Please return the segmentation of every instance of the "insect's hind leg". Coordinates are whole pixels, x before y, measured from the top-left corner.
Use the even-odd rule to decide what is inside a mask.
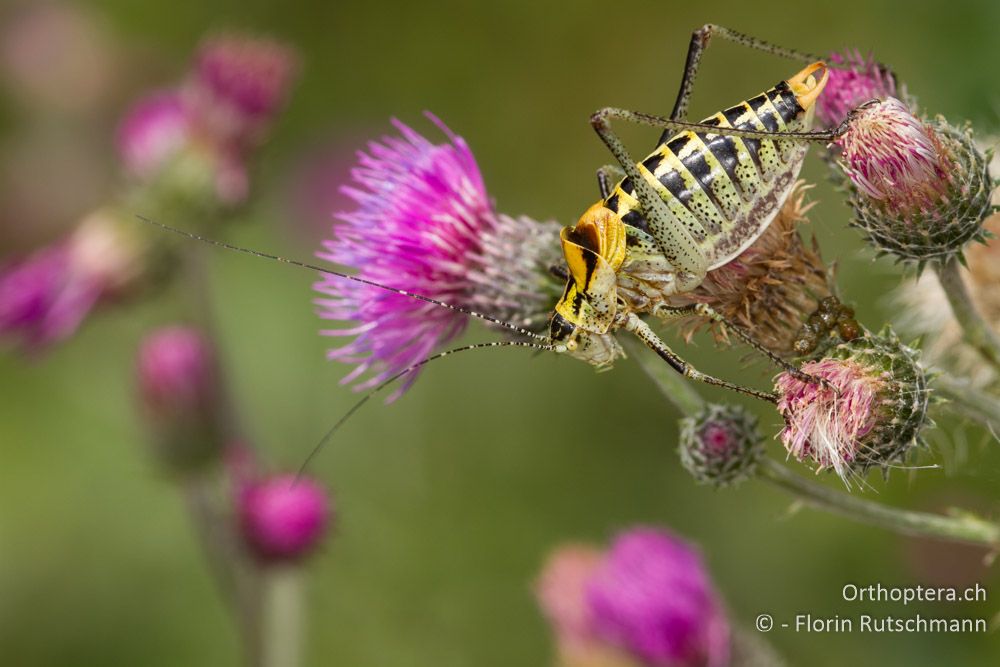
[[[772,403],[778,402],[775,394],[761,391],[729,382],[701,372],[685,361],[660,339],[644,321],[635,314],[631,313],[623,328],[633,333],[647,346],[655,352],[672,367],[686,377],[748,395]]]
[[[703,54],[713,37],[717,36],[748,48],[806,63],[814,62],[823,58],[815,55],[775,45],[760,39],[714,24],[707,24],[692,33],[685,64],[684,71],[676,100],[670,116],[671,120],[683,120],[687,114],[687,109]],[[664,143],[670,137],[665,133],[659,142]]]
[[[676,132],[691,131],[701,134],[719,135],[746,138],[828,143],[843,135],[848,129],[855,114],[870,103],[866,103],[853,110],[837,127],[830,130],[800,132],[796,131],[772,131],[721,126],[705,123],[684,121],[613,107],[605,107],[592,114],[591,123],[604,141],[608,143],[600,128],[610,126],[611,118]]]

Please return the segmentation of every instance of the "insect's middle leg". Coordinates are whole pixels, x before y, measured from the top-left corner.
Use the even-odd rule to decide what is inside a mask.
[[[648,325],[632,312],[624,325],[625,329],[635,334],[639,339],[672,367],[686,377],[748,395],[772,403],[777,403],[777,396],[773,393],[761,391],[726,381],[701,372],[684,360],[678,355],[652,331]]]
[[[601,197],[607,199],[611,194],[613,184],[622,180],[625,176],[624,170],[614,165],[605,165],[597,169],[597,179]]]
[[[685,306],[675,306],[659,305],[652,310],[653,315],[663,319],[672,319],[693,316],[698,316],[724,325],[728,331],[732,331],[743,342],[766,357],[773,363],[787,373],[804,382],[819,383],[819,379],[802,372],[799,368],[778,356],[765,346],[753,338],[751,334],[738,325],[731,321],[707,304],[701,303]]]

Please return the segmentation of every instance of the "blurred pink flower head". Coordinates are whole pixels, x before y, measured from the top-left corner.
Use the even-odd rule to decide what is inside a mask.
[[[238,500],[242,532],[247,545],[256,556],[267,562],[286,562],[300,559],[312,551],[323,538],[333,515],[332,504],[324,489],[315,481],[290,475],[282,475],[245,483],[240,491]]]
[[[140,345],[137,361],[137,370],[140,389],[144,403],[152,411],[158,413],[177,413],[199,411],[201,407],[214,402],[214,386],[215,361],[210,343],[196,328],[185,326],[172,326],[159,329],[148,335]]]
[[[820,122],[827,127],[836,127],[846,118],[848,113],[859,105],[870,100],[897,96],[897,87],[894,75],[884,66],[874,60],[870,55],[866,58],[857,50],[829,54],[829,62],[840,67],[832,67],[829,71],[828,81],[818,100],[817,113]]]
[[[879,394],[886,386],[880,374],[852,359],[828,358],[803,364],[802,372],[826,381],[828,385],[805,382],[784,372],[777,378],[776,387],[779,393],[778,409],[787,423],[779,436],[789,454],[801,461],[811,459],[822,469],[831,468],[844,479],[858,455],[861,440],[873,430],[877,421],[877,408],[881,401]]]
[[[352,170],[352,182],[341,189],[357,206],[352,212],[338,213],[331,240],[324,241],[319,257],[332,263],[355,269],[361,278],[531,327],[545,322],[538,314],[551,308],[541,275],[556,261],[558,225],[496,214],[468,144],[431,115],[448,138],[448,143],[434,144],[399,121],[393,121],[402,137],[385,137],[358,154],[358,166]],[[358,365],[342,382],[349,383],[369,371],[373,376],[356,387],[360,390],[376,385],[431,354],[439,346],[454,339],[465,329],[468,318],[460,313],[374,287],[361,286],[332,276],[323,276],[314,288],[325,296],[316,300],[322,319],[358,321],[355,328],[324,330],[323,335],[354,337],[347,345],[328,351],[328,358]],[[412,372],[401,389],[389,399],[398,397],[417,377]]]
[[[139,100],[127,113],[118,130],[118,142],[119,154],[126,168],[141,179],[148,179],[161,169],[169,160],[186,147],[190,139],[191,126],[189,114],[179,93],[172,91],[157,91]]]
[[[18,259],[0,267],[0,336],[18,338],[26,348],[39,348],[71,336],[98,302],[115,294],[139,275],[144,254],[142,244],[113,214],[98,212],[88,217],[68,236],[24,258]]]
[[[730,630],[720,601],[698,551],[679,537],[661,529],[639,527],[622,533],[614,541],[604,561],[590,579],[587,588],[587,601],[596,635],[634,655],[646,664],[656,667],[698,666],[703,667],[728,665],[730,653]]]
[[[949,161],[941,152],[939,142],[931,129],[913,115],[903,102],[891,97],[859,110],[852,120],[846,133],[834,142],[842,149],[846,172],[857,189],[869,198],[879,201],[890,210],[902,214],[928,208],[943,195],[949,183]]]
[[[298,66],[298,56],[291,47],[270,39],[231,34],[206,39],[199,49],[193,70],[184,88],[184,93],[204,131],[221,142],[242,146],[258,141],[273,119],[286,103]]]
[[[559,547],[550,554],[535,585],[535,593],[539,606],[551,625],[558,641],[567,651],[575,645],[584,645],[592,640],[592,633],[590,613],[586,603],[586,584],[602,562],[603,555],[599,549],[590,546],[572,544]]]

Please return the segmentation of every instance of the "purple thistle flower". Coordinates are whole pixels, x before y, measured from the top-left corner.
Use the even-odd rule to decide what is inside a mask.
[[[848,113],[862,103],[872,99],[898,96],[895,76],[884,66],[874,60],[870,55],[865,59],[858,50],[830,54],[829,62],[836,65],[846,65],[846,68],[835,67],[830,69],[828,81],[818,100],[817,117],[825,127],[835,127],[845,119]]]
[[[950,181],[949,174],[950,162],[941,152],[940,143],[932,130],[913,115],[904,103],[892,97],[858,111],[847,132],[835,142],[842,149],[846,172],[855,186],[868,197],[881,202],[890,210],[901,214],[931,207],[944,193]]]
[[[848,484],[850,474],[863,473],[876,466],[886,470],[910,452],[920,439],[922,430],[928,423],[927,412],[929,393],[926,374],[919,363],[917,351],[902,344],[889,327],[876,335],[869,333],[831,348],[822,359],[802,364],[802,372],[824,380],[824,385],[803,381],[787,373],[778,375],[775,385],[779,398],[777,408],[787,424],[779,436],[790,455],[801,461],[812,460],[819,470],[832,469]]]
[[[617,536],[604,561],[589,581],[587,596],[594,632],[605,640],[630,652],[647,664],[658,667],[692,666],[707,667],[728,664],[730,652],[730,630],[720,602],[704,564],[697,550],[680,538],[666,531],[652,528],[635,528]]]
[[[325,241],[319,258],[355,269],[361,278],[494,316],[528,328],[542,325],[556,295],[549,286],[544,272],[558,259],[557,225],[497,214],[486,191],[480,172],[468,145],[434,117],[430,116],[448,137],[450,143],[434,144],[402,123],[393,121],[402,137],[385,137],[358,154],[359,165],[352,171],[352,183],[341,189],[358,206],[354,211],[337,214],[341,222],[333,227],[333,239]],[[325,296],[316,300],[322,319],[358,321],[357,327],[322,331],[324,335],[354,337],[347,345],[328,351],[328,358],[358,365],[342,382],[347,383],[370,371],[373,377],[357,386],[359,390],[372,387],[431,354],[437,347],[457,337],[467,327],[466,315],[373,287],[362,286],[331,276],[323,276],[314,288]],[[415,372],[389,400],[398,397],[416,378]]]
[[[156,174],[163,165],[186,146],[190,138],[191,127],[189,113],[180,94],[174,91],[159,91],[140,99],[127,113],[118,130],[118,144],[119,154],[126,168],[136,176],[145,179]]]
[[[139,274],[143,257],[143,247],[115,217],[100,211],[88,217],[68,236],[24,258],[12,261],[0,268],[0,335],[19,338],[25,347],[38,348],[70,337],[98,302],[122,289]]]
[[[193,71],[185,88],[185,95],[203,130],[211,137],[223,143],[242,146],[256,142],[286,101],[298,66],[298,57],[293,49],[277,41],[240,35],[224,35],[206,40],[199,49]]]
[[[779,435],[788,453],[800,461],[812,459],[820,469],[832,468],[842,477],[846,477],[851,464],[856,458],[862,440],[875,426],[880,393],[885,384],[881,377],[853,360],[823,359],[802,365],[802,372],[824,380],[829,384],[823,386],[801,380],[787,373],[780,374],[776,383],[779,394],[778,410],[786,418],[786,426]]]
[[[240,491],[238,500],[242,532],[247,546],[260,559],[269,562],[286,562],[300,559],[312,551],[325,535],[332,513],[330,502],[324,489],[314,481],[292,475],[282,475],[246,483]]]

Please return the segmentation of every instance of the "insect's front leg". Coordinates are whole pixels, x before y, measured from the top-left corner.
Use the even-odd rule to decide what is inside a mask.
[[[676,270],[677,292],[689,291],[700,285],[708,269],[709,263],[694,234],[704,234],[705,230],[700,228],[688,230],[673,217],[664,201],[651,184],[642,174],[621,140],[613,131],[610,124],[611,118],[627,118],[632,112],[607,107],[591,116],[592,126],[618,161],[631,181],[645,219],[661,253]]]
[[[714,24],[708,24],[693,32],[689,46],[683,74],[678,94],[669,119],[682,120],[686,117],[688,104],[691,96],[703,53],[707,48],[713,37],[717,36],[745,47],[798,61],[809,63],[823,59],[818,56],[775,45],[760,39]],[[670,137],[665,133],[660,142],[664,142]]]
[[[630,313],[623,327],[634,334],[647,346],[655,352],[672,367],[686,377],[715,386],[721,387],[751,396],[772,403],[777,403],[777,397],[774,393],[765,392],[726,381],[701,372],[684,360],[656,335],[649,326],[634,313]]]

